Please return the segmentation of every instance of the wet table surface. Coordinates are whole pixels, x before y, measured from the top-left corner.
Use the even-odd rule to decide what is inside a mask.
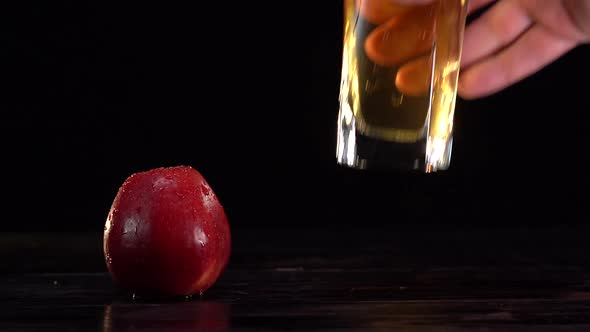
[[[232,258],[227,270],[213,287],[201,297],[162,300],[133,298],[113,284],[103,262],[101,233],[0,234],[0,306],[0,331],[356,331],[447,331],[484,331],[489,332],[512,331],[590,331],[590,245],[588,238],[590,227],[522,227],[514,228],[434,228],[422,227],[414,229],[378,228],[319,228],[305,231],[289,228],[235,230]]]

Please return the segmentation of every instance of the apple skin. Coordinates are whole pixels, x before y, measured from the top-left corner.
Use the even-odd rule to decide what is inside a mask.
[[[186,296],[203,293],[213,285],[224,271],[229,261],[231,250],[231,240],[230,229],[226,214],[220,201],[203,176],[195,169],[189,166],[177,166],[156,168],[133,174],[126,179],[119,189],[111,206],[104,228],[103,248],[107,268],[115,282],[138,295]]]

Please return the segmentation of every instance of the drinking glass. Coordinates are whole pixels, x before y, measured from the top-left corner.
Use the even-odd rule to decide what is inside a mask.
[[[453,124],[464,29],[466,21],[467,0],[437,0],[425,5],[401,5],[394,0],[344,0],[344,31],[342,65],[337,128],[337,162],[341,165],[359,169],[380,168],[417,171],[429,173],[448,169],[450,165],[453,136]]]

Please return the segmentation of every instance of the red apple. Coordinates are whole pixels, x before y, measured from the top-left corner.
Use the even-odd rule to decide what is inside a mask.
[[[224,209],[215,193],[201,174],[191,166],[175,166],[158,168],[136,173],[127,178],[119,189],[110,209],[104,229],[104,253],[107,266],[115,282],[137,294],[173,296],[186,296],[205,292],[215,283],[228,264],[231,248],[231,241],[229,225]]]

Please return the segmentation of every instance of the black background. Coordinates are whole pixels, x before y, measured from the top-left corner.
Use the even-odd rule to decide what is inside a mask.
[[[202,172],[219,196],[235,229],[269,225],[305,227],[351,225],[479,225],[580,223],[587,210],[586,175],[588,84],[590,49],[586,46],[576,49],[537,74],[496,95],[474,101],[458,100],[452,168],[445,173],[424,175],[389,172],[358,172],[335,165],[335,141],[341,56],[342,12],[341,2],[293,8],[291,17],[271,16],[242,4],[220,4],[209,10],[165,4],[115,5],[104,2],[38,2],[3,11],[2,27],[2,152],[4,201],[1,231],[101,231],[112,201],[120,184],[132,173],[159,166],[190,165]],[[264,9],[287,15],[286,7]]]

